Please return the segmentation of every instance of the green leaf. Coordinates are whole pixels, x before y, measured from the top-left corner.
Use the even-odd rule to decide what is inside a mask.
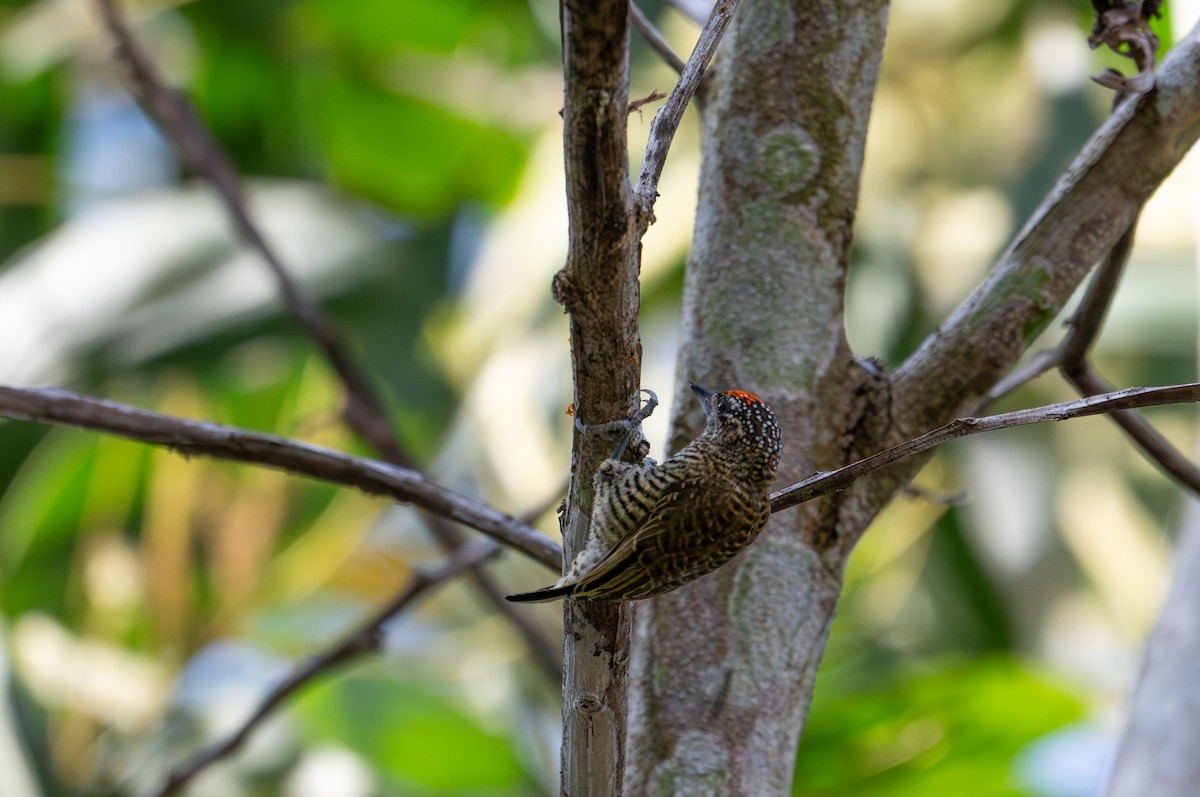
[[[482,125],[423,101],[348,80],[342,75],[329,75],[313,81],[310,92],[313,113],[332,180],[347,190],[406,213],[422,216],[444,214],[466,199],[498,204],[510,198],[526,154],[526,146],[514,136]]]
[[[965,665],[947,665],[933,671],[901,677],[885,688],[864,690],[836,682],[836,673],[827,673],[816,692],[810,719],[797,759],[793,795],[852,797],[904,797],[922,795],[969,794],[973,797],[1016,797],[1024,794],[1014,773],[1013,760],[1034,739],[1078,719],[1083,709],[1077,698],[1009,658],[991,658]]]

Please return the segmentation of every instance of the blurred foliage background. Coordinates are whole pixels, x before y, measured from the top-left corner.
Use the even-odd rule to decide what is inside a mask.
[[[245,176],[256,217],[308,290],[320,297],[385,393],[402,440],[435,479],[515,513],[553,505],[564,489],[571,423],[567,326],[547,287],[565,257],[557,4],[550,0],[141,0],[127,7],[137,33],[172,81],[188,90]],[[168,766],[235,726],[289,665],[338,637],[438,554],[410,509],[273,472],[194,459],[82,432],[0,421],[0,791],[5,797],[134,793],[156,783]],[[794,795],[1074,795],[1092,794],[1115,740],[1122,702],[1168,579],[1170,540],[1183,515],[1180,493],[1101,418],[972,438],[942,451],[872,530],[855,556],[798,761]],[[0,383],[59,385],[169,413],[224,422],[366,453],[337,421],[340,387],[278,302],[265,268],[236,244],[211,193],[187,174],[124,90],[86,0],[0,0]],[[898,364],[976,282],[1107,112],[1110,94],[1087,79],[1118,59],[1086,49],[1090,4],[1076,0],[896,0],[869,140],[847,314],[856,351]],[[235,757],[195,782],[192,795],[531,795],[557,792],[558,690],[531,663],[520,638],[465,585],[452,584],[389,626],[385,652],[307,688]],[[1145,213],[1133,262],[1096,353],[1102,371],[1121,386],[1191,381],[1196,366],[1193,168],[1182,168]],[[670,396],[679,300],[698,170],[696,120],[690,111],[667,164],[643,269],[644,384]],[[635,35],[632,97],[670,88],[672,75]],[[643,5],[681,54],[689,51],[697,27],[659,1]],[[1047,375],[1004,400],[1001,410],[1071,398],[1059,379]],[[1166,407],[1149,414],[1186,451],[1196,437],[1192,410]],[[493,569],[514,590],[544,583],[544,571],[509,554]],[[653,107],[630,118],[631,151],[641,152]],[[533,608],[547,635],[558,634],[558,608]],[[650,438],[661,449],[669,407],[651,418]]]

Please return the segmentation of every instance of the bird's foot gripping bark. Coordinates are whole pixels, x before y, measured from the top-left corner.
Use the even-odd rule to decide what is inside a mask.
[[[622,433],[610,459],[619,461],[624,457],[632,444],[631,456],[637,461],[645,461],[650,445],[645,439],[642,429],[642,422],[651,415],[659,403],[656,393],[648,389],[642,389],[640,393],[645,393],[648,397],[640,409],[630,418],[589,425],[584,424],[576,417],[575,426],[584,433]],[[653,461],[649,461],[649,465],[654,465]]]

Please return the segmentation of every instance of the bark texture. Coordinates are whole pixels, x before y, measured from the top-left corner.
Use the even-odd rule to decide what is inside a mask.
[[[564,54],[564,151],[570,224],[568,261],[553,283],[554,295],[570,315],[575,417],[585,428],[631,417],[638,406],[641,350],[638,328],[640,250],[630,230],[630,197],[626,135],[629,39],[627,0],[569,0],[561,6]],[[561,788],[563,795],[619,795],[625,715],[624,682],[627,635],[624,611],[620,604],[568,600],[564,602],[563,734]],[[573,443],[570,488],[564,526],[564,568],[584,543],[591,513],[593,475],[600,462],[612,452],[614,436],[576,428]]]
[[[1200,48],[1194,31],[1165,61],[1153,91],[1127,104],[1096,134],[985,281],[891,378],[855,364],[843,335],[843,297],[865,129],[883,41],[886,13],[885,1],[747,0],[738,11],[708,89],[699,209],[684,298],[672,448],[677,448],[699,429],[699,412],[686,400],[686,381],[752,390],[770,402],[785,432],[780,485],[851,462],[949,421],[977,401],[1006,372],[1059,312],[1096,262],[1122,237],[1143,204],[1200,135]],[[662,598],[633,605],[625,791],[637,795],[784,794],[789,789],[795,750],[838,596],[845,559],[876,513],[921,464],[917,459],[872,475],[842,492],[773,516],[759,542],[723,570]]]
[[[866,127],[884,35],[887,3],[745,0],[735,17],[707,88],[699,210],[685,287],[676,404],[671,447],[676,450],[701,427],[700,409],[687,397],[687,379],[719,389],[738,387],[756,392],[772,406],[784,430],[785,453],[778,484],[792,483],[814,470],[846,462],[855,429],[871,407],[873,388],[867,372],[854,364],[842,330],[843,294]],[[800,729],[807,711],[814,676],[840,589],[840,557],[822,558],[821,521],[835,497],[774,517],[757,544],[721,571],[658,599],[632,604],[634,617],[625,790],[630,795],[762,795],[787,793]]]

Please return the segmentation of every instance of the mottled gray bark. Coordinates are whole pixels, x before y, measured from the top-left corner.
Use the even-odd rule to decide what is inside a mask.
[[[746,0],[736,15],[707,88],[699,210],[685,288],[676,406],[687,413],[674,419],[673,449],[697,432],[700,413],[686,395],[687,379],[718,388],[737,387],[757,392],[772,406],[783,428],[786,449],[779,485],[853,459],[854,430],[873,393],[867,373],[854,365],[843,332],[843,294],[866,126],[885,32],[886,2],[801,2]],[[822,518],[841,497],[816,502],[774,517],[759,542],[731,565],[672,594],[634,605],[625,790],[630,795],[690,794],[769,795],[786,793],[814,676],[840,590],[841,557],[823,558],[813,536],[823,533]]]
[[[1122,236],[1144,202],[1200,135],[1200,51],[1193,33],[1164,63],[1157,90],[1130,103],[1099,132],[983,283],[892,377],[878,376],[854,363],[843,334],[842,302],[866,123],[884,34],[886,3],[882,0],[850,2],[746,0],[738,12],[708,89],[698,217],[686,281],[681,336],[672,447],[677,448],[699,427],[699,416],[686,398],[686,380],[756,391],[773,406],[784,429],[785,459],[778,484],[791,483],[815,470],[831,469],[944,423],[975,402],[1004,374],[1055,316],[1095,263]],[[862,480],[848,490],[774,515],[760,541],[726,568],[674,593],[633,606],[625,792],[631,795],[786,794],[795,750],[838,596],[845,559],[873,517],[920,464],[909,461]]]

